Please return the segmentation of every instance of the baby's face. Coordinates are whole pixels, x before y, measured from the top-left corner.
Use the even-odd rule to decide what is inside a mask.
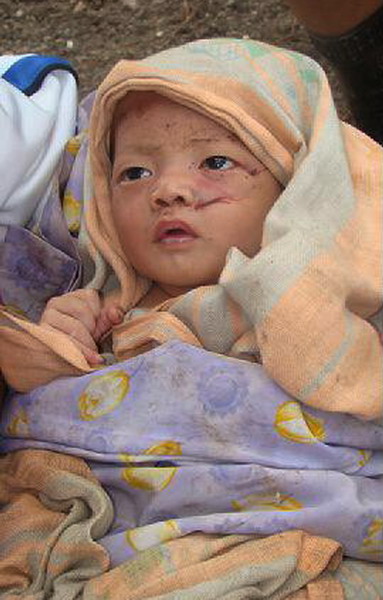
[[[174,296],[198,286],[216,283],[223,268],[228,249],[235,246],[251,258],[259,251],[265,217],[281,192],[280,185],[263,164],[252,155],[236,136],[210,118],[152,92],[131,92],[121,101],[116,112],[114,135],[114,157],[112,175],[112,209],[115,222],[124,252],[137,272],[155,282],[169,295]]]

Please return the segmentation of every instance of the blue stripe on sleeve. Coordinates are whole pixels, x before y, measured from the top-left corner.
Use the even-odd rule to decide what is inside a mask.
[[[2,76],[6,81],[16,87],[26,95],[30,96],[38,90],[47,74],[52,71],[57,69],[66,70],[72,73],[77,82],[77,74],[70,62],[65,59],[58,57],[39,55],[31,55],[21,58],[12,65]]]

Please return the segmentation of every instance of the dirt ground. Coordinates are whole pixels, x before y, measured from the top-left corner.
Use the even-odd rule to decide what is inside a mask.
[[[280,0],[57,0],[0,0],[0,50],[1,54],[33,52],[58,55],[69,59],[78,71],[82,95],[93,89],[119,58],[140,58],[157,51],[199,38],[208,37],[249,37],[303,52],[320,61],[329,74],[341,116],[347,119],[349,114],[336,78],[329,67],[314,50],[305,31]]]

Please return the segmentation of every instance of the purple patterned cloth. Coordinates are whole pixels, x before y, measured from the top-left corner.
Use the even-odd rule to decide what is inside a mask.
[[[80,134],[76,150],[72,151],[73,140],[70,140],[63,154],[61,163],[57,170],[55,184],[43,208],[35,213],[26,227],[14,225],[0,225],[0,303],[34,321],[38,320],[49,298],[63,294],[79,287],[82,282],[82,263],[77,241],[77,231],[70,231],[68,224],[68,217],[63,210],[63,201],[70,194],[74,198],[81,214],[83,197],[84,158],[87,146],[86,135]],[[81,104],[78,110],[78,130],[81,132],[86,129],[94,95],[90,93]]]
[[[83,457],[112,499],[115,509],[114,526],[100,542],[109,550],[113,566],[119,564],[139,550],[194,531],[267,535],[294,528],[333,538],[342,543],[347,556],[376,561],[383,560],[383,428],[373,423],[362,422],[350,416],[311,409],[290,398],[266,376],[261,366],[220,356],[179,342],[170,342],[140,356],[81,377],[63,378],[26,394],[11,394],[6,401],[2,419],[3,451],[11,451],[22,448],[43,448]]]

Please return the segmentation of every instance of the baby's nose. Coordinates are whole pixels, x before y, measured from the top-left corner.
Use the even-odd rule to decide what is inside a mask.
[[[188,206],[193,205],[196,201],[196,191],[195,191],[191,181],[181,176],[176,176],[174,177],[162,178],[158,183],[152,193],[151,198],[153,206],[157,208],[162,207],[168,207],[177,204]]]

